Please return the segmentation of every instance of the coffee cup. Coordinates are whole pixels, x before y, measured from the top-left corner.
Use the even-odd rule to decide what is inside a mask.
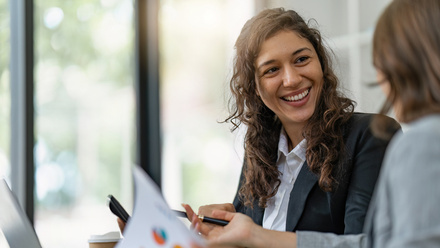
[[[121,239],[120,234],[119,232],[110,232],[100,235],[91,235],[88,241],[89,244],[89,248],[114,248],[119,240]]]

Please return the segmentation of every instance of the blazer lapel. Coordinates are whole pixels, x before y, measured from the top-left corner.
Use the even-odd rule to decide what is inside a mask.
[[[254,208],[252,212],[251,213],[251,217],[255,223],[262,226],[264,212],[264,208],[259,207],[258,205],[258,201],[255,201],[254,206]]]
[[[286,224],[286,231],[292,231],[295,229],[304,209],[305,203],[309,194],[311,190],[318,180],[317,176],[310,171],[308,167],[307,162],[305,162],[302,167],[300,172],[294,184],[294,186],[290,194]]]

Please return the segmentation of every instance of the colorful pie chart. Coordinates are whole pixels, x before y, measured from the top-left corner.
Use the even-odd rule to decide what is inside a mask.
[[[157,244],[161,245],[165,244],[167,240],[167,236],[165,231],[163,229],[159,228],[153,228],[152,233],[154,239]]]

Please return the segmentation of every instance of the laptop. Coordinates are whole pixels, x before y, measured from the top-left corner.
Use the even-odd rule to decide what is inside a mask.
[[[4,179],[0,179],[0,228],[6,240],[11,248],[42,248],[36,233],[29,220],[27,216],[20,206],[15,196],[9,187]]]

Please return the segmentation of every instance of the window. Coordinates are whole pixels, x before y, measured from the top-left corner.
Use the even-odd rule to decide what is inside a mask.
[[[0,177],[10,178],[10,108],[11,104],[10,97],[9,63],[10,47],[3,44],[9,44],[10,36],[10,19],[8,1],[4,0],[0,0],[0,42],[1,46],[0,61]]]
[[[204,204],[231,202],[237,189],[243,154],[242,144],[237,134],[229,132],[231,125],[227,123],[218,123],[227,117],[227,102],[229,94],[228,79],[231,75],[232,56],[234,52],[234,42],[246,20],[254,14],[254,1],[218,0],[184,0],[178,1],[162,0],[160,10],[160,36],[161,62],[160,66],[161,78],[161,123],[163,131],[162,188],[167,202],[174,208],[181,208],[181,202],[190,204],[195,209]]]
[[[115,1],[54,1],[36,0],[35,5],[35,30],[34,34],[35,46],[35,132],[36,142],[35,151],[36,177],[35,198],[35,224],[36,230],[44,247],[84,247],[90,235],[118,230],[115,218],[106,205],[107,194],[114,194],[127,208],[131,210],[132,196],[131,168],[133,159],[134,134],[134,119],[133,60],[134,33],[133,26],[133,5],[131,0]]]

